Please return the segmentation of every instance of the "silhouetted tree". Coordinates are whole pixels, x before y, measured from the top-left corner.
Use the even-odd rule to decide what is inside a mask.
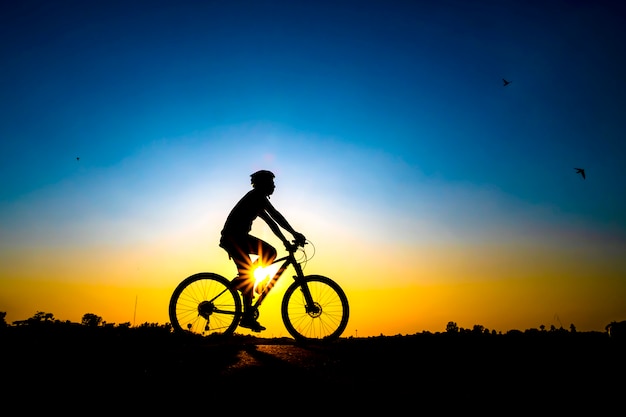
[[[90,327],[98,327],[102,322],[102,317],[96,315],[91,313],[87,313],[82,317],[81,324]]]
[[[574,324],[572,324],[574,323],[570,324],[570,330],[572,333],[576,333],[576,328]]]
[[[49,322],[53,322],[54,320],[54,315],[51,313],[47,313],[39,311],[31,318],[35,321],[42,322],[40,321]]]
[[[447,323],[446,328],[446,333],[458,333],[459,331],[459,327],[458,329],[457,323],[451,321]]]
[[[37,311],[34,316],[26,320],[27,324],[33,324],[46,323],[50,323],[54,322],[54,315],[51,313],[46,313],[41,311]]]
[[[44,324],[49,325],[56,323],[60,323],[60,321],[54,319],[54,315],[52,313],[48,313],[37,311],[32,317],[25,320],[18,320],[13,322],[14,325],[19,326],[29,326],[40,325]]]
[[[610,338],[616,340],[626,340],[626,321],[622,321],[618,322],[614,321],[605,326],[605,330],[607,331]]]

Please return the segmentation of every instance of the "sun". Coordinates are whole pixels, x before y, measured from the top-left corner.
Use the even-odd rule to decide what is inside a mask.
[[[259,282],[266,278],[269,274],[269,272],[266,267],[262,266],[258,266],[254,269],[253,273],[254,279],[255,277],[255,282]]]
[[[264,288],[275,274],[277,272],[278,266],[274,264],[269,265],[265,266],[260,265],[255,268],[252,274],[254,278],[254,291],[258,293],[262,292]]]
[[[253,275],[255,282],[253,287],[255,292],[260,293],[269,280],[271,276],[270,272],[268,267],[261,266],[257,266],[253,271]]]

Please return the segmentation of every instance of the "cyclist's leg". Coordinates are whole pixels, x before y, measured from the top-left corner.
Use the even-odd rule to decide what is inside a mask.
[[[235,262],[239,271],[247,275],[252,275],[253,269],[257,266],[259,262],[263,265],[269,265],[277,258],[277,250],[270,244],[252,235],[247,235],[240,237],[223,237],[219,245],[226,250],[229,255]],[[258,260],[252,263],[249,254],[253,254],[258,256]]]
[[[260,264],[262,266],[271,264],[277,257],[276,249],[271,245],[264,241],[252,235],[247,235],[246,240],[246,247],[247,253],[259,256],[254,262],[248,265],[244,266],[250,278],[251,288],[246,288],[250,291],[242,294],[244,301],[244,306],[248,306],[247,309],[244,307],[244,314],[240,323],[240,326],[248,328],[258,332],[266,329],[255,319],[258,315],[253,311],[252,304],[254,293],[255,280],[254,271]],[[248,257],[248,262],[250,262],[250,257]]]
[[[259,261],[252,262],[249,254],[257,254],[262,264],[266,265],[272,262],[276,258],[277,253],[274,247],[258,238],[250,235],[237,237],[223,237],[221,241],[220,246],[225,249],[236,264],[239,276],[236,288],[242,293],[243,305],[243,316],[240,324],[244,327],[250,328],[256,331],[265,330],[265,328],[258,323],[254,317],[254,312],[252,308],[252,304],[254,296],[254,279],[253,272]]]
[[[248,238],[248,245],[250,252],[248,252],[258,256],[260,260],[261,265],[269,265],[275,260],[277,256],[277,252],[275,248],[270,244],[265,241],[254,236],[249,235]]]
[[[236,265],[238,272],[238,277],[233,280],[236,289],[240,291],[242,295],[243,305],[243,312],[242,323],[254,325],[258,328],[262,327],[253,319],[252,305],[254,294],[254,282],[253,271],[255,266],[253,264],[249,254],[257,252],[257,239],[245,235],[236,237],[230,236],[223,236],[220,242],[220,246],[224,248]]]
[[[249,245],[247,237],[241,237],[223,236],[220,242],[220,246],[227,252],[229,256],[235,263],[238,273],[236,288],[243,293],[248,292],[248,286],[251,293],[253,285],[251,279],[252,263],[249,254]]]
[[[256,270],[258,266],[264,267],[272,264],[277,257],[277,251],[272,245],[260,239],[250,235],[249,240],[249,252],[258,256],[257,257],[252,266],[252,273],[256,274],[255,270]],[[269,282],[270,277],[266,276],[263,280],[259,281],[261,277],[254,275],[254,291],[260,294],[263,290],[264,286]]]
[[[252,265],[249,255],[242,255],[240,251],[236,251],[238,252],[231,256],[237,267],[238,273],[237,283],[235,288],[241,292],[243,303],[243,314],[244,318],[248,318],[251,314],[254,292],[254,281],[251,275]]]

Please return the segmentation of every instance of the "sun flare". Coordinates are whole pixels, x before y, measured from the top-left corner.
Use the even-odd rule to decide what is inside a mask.
[[[257,266],[253,272],[253,276],[255,281],[254,284],[254,292],[261,292],[266,284],[270,277],[270,273],[267,267]]]
[[[275,264],[271,264],[266,266],[257,266],[254,270],[252,274],[255,280],[254,285],[254,292],[260,293],[269,282],[276,273],[279,267]]]
[[[259,282],[266,278],[269,274],[269,271],[267,271],[267,267],[259,266],[253,271],[253,275],[255,279],[255,282]]]

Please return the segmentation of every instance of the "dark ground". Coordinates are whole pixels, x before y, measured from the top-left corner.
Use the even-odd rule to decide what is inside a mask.
[[[0,333],[0,351],[3,363],[1,403],[7,408],[16,405],[21,411],[90,415],[111,411],[122,414],[175,412],[182,415],[190,412],[235,414],[265,412],[280,415],[326,415],[381,412],[392,416],[396,411],[445,415],[468,411],[504,415],[526,412],[592,412],[597,414],[615,407],[622,410],[626,393],[626,343],[610,339],[605,333],[549,333],[492,335],[472,334],[418,334],[410,336],[341,339],[332,343],[297,344],[292,339],[265,339],[236,335],[228,339],[187,338],[154,330],[104,331],[81,326],[71,330],[9,328]]]

